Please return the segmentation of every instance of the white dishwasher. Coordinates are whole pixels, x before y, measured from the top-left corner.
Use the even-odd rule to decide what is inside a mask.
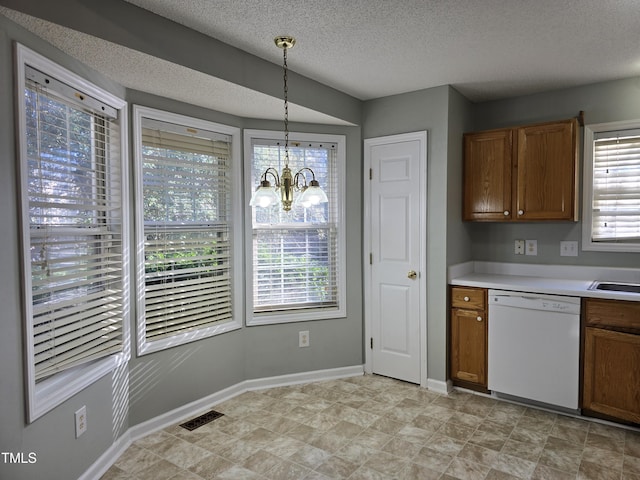
[[[572,410],[578,410],[579,402],[580,298],[495,290],[489,290],[488,331],[488,387],[492,392],[531,400]]]

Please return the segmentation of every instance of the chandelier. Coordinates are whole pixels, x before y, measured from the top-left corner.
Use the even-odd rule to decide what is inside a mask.
[[[280,202],[284,211],[290,211],[294,202],[294,191],[301,192],[295,203],[307,208],[322,203],[328,202],[327,196],[320,186],[312,169],[305,167],[293,174],[289,166],[288,94],[288,79],[287,50],[295,46],[295,39],[290,36],[279,36],[274,39],[275,45],[283,50],[284,113],[284,167],[280,175],[274,167],[269,167],[262,173],[259,184],[251,198],[250,205],[254,207],[268,207]],[[306,174],[311,174],[311,179],[308,183]],[[268,178],[273,179],[274,185],[273,187]]]

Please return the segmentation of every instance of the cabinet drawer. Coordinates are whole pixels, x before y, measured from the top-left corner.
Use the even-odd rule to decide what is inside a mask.
[[[451,305],[455,308],[460,308],[480,310],[485,310],[486,306],[486,302],[487,290],[482,288],[466,287],[452,287],[451,296]]]
[[[640,333],[640,302],[636,302],[590,298],[585,301],[585,316],[586,326],[593,327],[608,328]]]

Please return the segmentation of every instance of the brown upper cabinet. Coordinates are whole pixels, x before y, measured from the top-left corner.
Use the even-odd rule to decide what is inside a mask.
[[[577,221],[578,148],[577,143],[578,120],[574,119],[464,134],[464,183],[463,220],[495,222],[516,221]]]

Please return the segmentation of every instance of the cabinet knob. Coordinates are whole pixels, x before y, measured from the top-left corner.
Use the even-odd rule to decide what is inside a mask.
[[[504,216],[509,216],[510,212],[507,210],[506,210],[503,212]]]
[[[524,211],[522,210],[518,210],[518,215],[523,215],[524,213]]]
[[[482,317],[481,316],[477,316],[476,320],[479,322],[483,321],[482,320]]]
[[[470,301],[470,297],[466,296],[462,299],[466,302]]]

